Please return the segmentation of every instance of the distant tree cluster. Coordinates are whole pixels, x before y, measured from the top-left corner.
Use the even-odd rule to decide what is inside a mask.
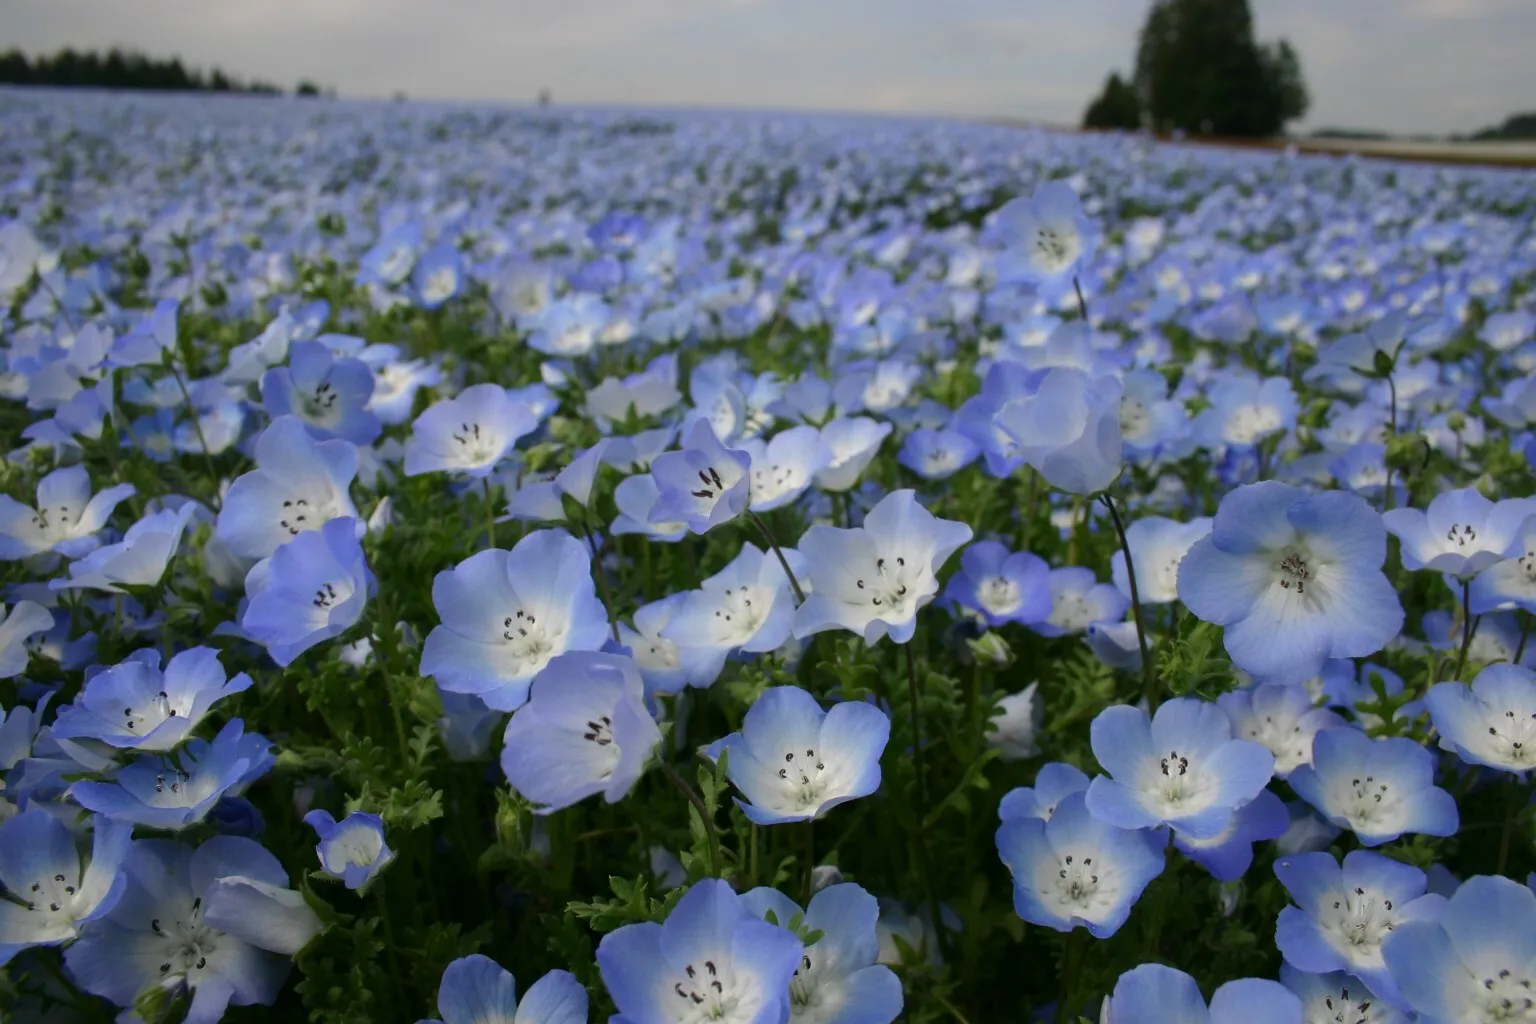
[[[31,58],[15,48],[0,54],[0,85],[82,87],[110,89],[170,91],[201,91],[275,95],[284,92],[279,86],[258,80],[245,82],[216,68],[206,74],[199,69],[186,67],[179,58],[159,60],[137,52],[114,48],[103,54],[66,48],[51,56],[43,55]],[[295,91],[297,95],[319,95],[319,87],[309,82],[302,82]]]
[[[1502,125],[1483,129],[1475,133],[1472,138],[1479,141],[1519,141],[1536,139],[1536,112],[1527,112],[1509,116]]]
[[[1286,40],[1263,45],[1255,41],[1252,14],[1247,0],[1154,0],[1141,32],[1132,82],[1113,73],[1084,116],[1085,128],[1139,128],[1241,137],[1262,137],[1281,133],[1286,122],[1303,116],[1309,103],[1297,53]]]

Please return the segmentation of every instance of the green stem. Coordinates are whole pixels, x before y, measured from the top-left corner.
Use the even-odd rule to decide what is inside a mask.
[[[482,484],[487,532],[487,548],[496,548],[494,504],[490,479],[488,475],[482,479]]]
[[[702,799],[672,766],[663,758],[658,758],[656,763],[664,776],[677,788],[694,807],[700,816],[709,839],[711,877],[720,877],[720,855],[719,842],[714,821]]]
[[[582,528],[591,553],[592,573],[597,583],[601,599],[607,611],[611,634],[616,644],[621,642],[616,610],[609,587],[607,576],[601,563],[600,549],[589,527],[583,521]]]
[[[192,401],[187,383],[175,361],[170,359],[170,368],[189,412],[193,426],[201,448],[213,493],[213,502],[218,505],[218,475],[213,463],[211,451],[207,441],[196,409]]]
[[[1087,305],[1082,291],[1080,285],[1078,277],[1074,274],[1073,281],[1074,288],[1078,302],[1081,316],[1085,322],[1089,320]]]
[[[783,552],[767,524],[753,511],[747,509],[746,514],[757,527],[777,557],[780,564],[789,581],[796,598],[797,605],[805,603],[805,595],[789,565]]]
[[[1142,609],[1132,555],[1123,522],[1110,494],[1106,492],[1100,496],[1110,513],[1124,556],[1133,612],[1142,664],[1144,693],[1149,712],[1155,711],[1159,700],[1156,674],[1149,653]]]
[[[1514,665],[1519,665],[1523,657],[1529,635],[1531,623],[1531,616],[1529,612],[1521,611],[1522,627],[1519,642],[1513,660]]]
[[[1463,635],[1452,680],[1461,681],[1472,640],[1476,632],[1481,616],[1473,617],[1470,611],[1470,580],[1464,580],[1462,591],[1462,621]]]
[[[814,816],[806,820],[804,833],[805,855],[804,901],[803,906],[808,906],[813,894],[815,859]]]
[[[1520,779],[1518,774],[1511,774],[1508,791],[1505,816],[1503,821],[1496,870],[1496,874],[1503,875],[1506,870],[1514,826],[1518,814],[1520,790]]]

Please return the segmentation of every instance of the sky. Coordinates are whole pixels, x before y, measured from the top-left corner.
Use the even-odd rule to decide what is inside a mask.
[[[1148,0],[0,0],[0,45],[35,52],[120,45],[287,86],[307,78],[335,88],[344,96],[529,101],[547,87],[557,103],[711,106],[997,116],[1073,125],[1110,70],[1129,71]],[[1471,132],[1536,103],[1536,66],[1528,49],[1536,34],[1536,0],[1251,0],[1261,41],[1284,36],[1298,49],[1313,103],[1303,128],[1337,127],[1430,133]]]

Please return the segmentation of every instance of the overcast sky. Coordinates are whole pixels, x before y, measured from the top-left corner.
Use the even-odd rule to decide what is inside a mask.
[[[31,51],[123,45],[289,86],[306,77],[347,94],[527,101],[547,87],[558,102],[707,105],[997,115],[1073,124],[1110,69],[1129,70],[1147,0],[0,0],[0,44]],[[1314,102],[1306,125],[1432,132],[1469,131],[1536,104],[1535,0],[1252,0],[1261,39],[1287,36],[1298,49]]]

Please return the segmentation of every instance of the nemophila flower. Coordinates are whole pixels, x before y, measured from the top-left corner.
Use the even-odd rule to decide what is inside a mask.
[[[1179,566],[1178,596],[1195,616],[1224,627],[1224,645],[1236,666],[1256,676],[1280,681],[1301,680],[1317,674],[1329,658],[1364,657],[1379,650],[1400,632],[1404,614],[1395,591],[1381,570],[1386,548],[1386,532],[1380,516],[1359,497],[1341,492],[1307,493],[1284,483],[1266,482],[1236,488],[1222,499],[1210,535],[1193,545]]]
[[[1214,520],[1200,516],[1185,524],[1159,516],[1148,516],[1130,523],[1126,529],[1126,539],[1131,551],[1140,600],[1146,604],[1170,603],[1178,599],[1178,582],[1179,568],[1184,556],[1195,543],[1210,534]],[[1117,587],[1129,598],[1130,592],[1123,551],[1116,551],[1111,558],[1112,577]]]
[[[1275,776],[1285,779],[1298,767],[1311,763],[1314,736],[1323,729],[1345,727],[1344,719],[1326,708],[1316,706],[1309,690],[1304,686],[1288,684],[1261,684],[1219,695],[1216,703],[1227,714],[1235,737],[1262,744],[1275,756]]]
[[[1050,615],[1053,603],[1049,581],[1050,569],[1043,560],[1028,552],[1011,552],[1002,544],[995,541],[980,541],[967,546],[961,556],[961,570],[950,578],[944,592],[945,598],[979,614],[989,626],[996,627],[1008,622],[1039,623]]]
[[[1479,339],[1496,351],[1509,351],[1517,348],[1536,335],[1536,316],[1526,309],[1493,313],[1488,316],[1478,334]]]
[[[653,360],[644,370],[621,379],[610,377],[586,392],[584,411],[604,433],[609,432],[615,423],[624,424],[631,416],[641,418],[657,416],[678,404],[682,397],[678,387],[678,364],[676,354],[668,353]]]
[[[446,237],[440,240],[417,259],[412,271],[412,283],[419,307],[428,310],[436,309],[460,292],[464,273],[462,257],[457,247]]]
[[[514,976],[488,957],[475,954],[454,960],[444,970],[437,997],[437,1008],[442,1020],[424,1021],[419,1024],[587,1024],[588,993],[571,973],[553,969],[538,980],[518,1000]]]
[[[1044,705],[1038,694],[1038,682],[1032,682],[1018,693],[1004,696],[996,701],[996,711],[990,716],[984,736],[988,746],[999,752],[999,757],[1005,761],[1022,760],[1039,754],[1037,738],[1044,711]]]
[[[123,368],[158,363],[169,353],[173,352],[177,342],[179,300],[166,298],[157,301],[153,309],[147,314],[127,333],[115,340],[106,359],[108,367]]]
[[[798,687],[784,686],[767,688],[747,712],[740,731],[721,739],[717,748],[728,751],[727,775],[746,799],[736,801],[750,820],[763,825],[816,819],[838,804],[874,793],[881,781],[880,759],[889,738],[890,720],[881,708],[860,702],[842,702],[824,712],[813,696]]]
[[[410,418],[418,391],[424,387],[433,387],[440,383],[441,371],[437,365],[422,359],[406,360],[395,356],[375,368],[375,386],[367,407],[386,425],[397,425],[405,422]],[[378,346],[393,349],[394,346]]]
[[[1017,818],[1036,818],[1049,821],[1064,798],[1070,794],[1086,791],[1090,783],[1088,776],[1074,766],[1063,762],[1051,762],[1040,767],[1032,787],[1018,787],[1005,794],[999,805],[999,816],[1002,821]]]
[[[1298,401],[1289,380],[1283,377],[1261,379],[1248,373],[1221,378],[1211,387],[1207,396],[1212,405],[1194,417],[1191,427],[1196,442],[1210,450],[1227,446],[1254,446],[1264,439],[1293,427],[1298,413]]]
[[[1468,660],[1473,663],[1490,664],[1497,662],[1514,663],[1523,627],[1513,612],[1498,612],[1481,615],[1469,649]],[[1429,647],[1436,650],[1453,652],[1459,649],[1462,637],[1462,623],[1459,617],[1453,617],[1450,611],[1441,609],[1425,613],[1421,622],[1421,630]],[[1529,645],[1518,661],[1525,667],[1536,667],[1536,647]]]
[[[542,530],[528,534],[510,551],[495,549],[479,552],[452,569],[438,573],[433,584],[433,603],[443,621],[426,638],[420,666],[421,675],[433,677],[442,690],[479,696],[494,710],[513,711],[527,701],[530,682],[552,659],[568,651],[600,650],[608,637],[607,613],[598,598],[591,572],[591,556],[584,545],[563,530]]]
[[[938,590],[937,571],[956,550],[972,539],[969,525],[936,518],[920,505],[911,489],[891,492],[866,514],[863,527],[847,530],[821,525],[812,526],[802,537],[798,548],[807,561],[812,592],[795,612],[794,631],[800,638],[837,627],[861,634],[867,644],[873,644],[888,633],[897,644],[909,641],[915,632],[917,611],[930,602]]]
[[[1236,810],[1254,799],[1270,780],[1275,759],[1266,748],[1250,741],[1232,738],[1229,719],[1216,705],[1183,697],[1163,703],[1149,722],[1145,711],[1128,705],[1115,705],[1100,712],[1091,725],[1091,744],[1096,759],[1109,774],[1094,779],[1087,793],[1087,806],[1097,818],[1121,828],[1150,828],[1164,823],[1193,839],[1212,839],[1222,834]]]
[[[439,694],[445,713],[435,721],[449,759],[458,762],[483,761],[489,754],[493,734],[503,721],[502,713],[489,709],[478,697],[441,690]]]
[[[750,507],[754,512],[767,512],[791,503],[800,497],[812,483],[814,477],[831,462],[832,454],[817,428],[810,426],[798,426],[776,433],[767,443],[755,439],[743,441],[740,449],[751,459],[748,472]]]
[[[610,307],[597,295],[586,292],[578,292],[550,301],[538,315],[536,325],[528,339],[528,346],[551,357],[576,358],[589,354],[597,343],[598,335],[608,323],[612,313]]]
[[[120,542],[98,548],[68,566],[69,577],[50,581],[50,587],[56,590],[71,589],[90,589],[122,594],[124,586],[153,586],[159,583],[172,557],[176,554],[188,523],[199,507],[194,502],[186,502],[175,510],[166,509],[146,515],[130,527]]]
[[[646,685],[647,694],[673,694],[681,692],[686,686],[705,687],[714,682],[723,667],[724,657],[712,646],[695,646],[690,636],[676,642],[665,635],[667,628],[691,597],[686,592],[672,595],[638,608],[633,615],[633,628],[621,622],[619,628],[621,644],[629,649]]]
[[[364,362],[352,357],[336,357],[327,346],[317,341],[302,341],[291,345],[289,365],[268,370],[261,378],[260,388],[264,410],[274,419],[284,415],[295,415],[317,439],[341,438],[359,445],[369,445],[378,437],[383,427],[379,419],[368,407],[374,388],[374,373]]]
[[[597,950],[598,968],[618,1011],[613,1024],[690,1024],[705,1021],[739,1024],[787,1021],[790,1011],[791,983],[806,951],[797,934],[755,916],[725,880],[707,879],[692,886],[661,924],[648,922],[623,926],[604,936]]]
[[[1148,830],[1126,830],[1104,822],[1089,813],[1082,795],[1075,793],[1064,796],[1049,819],[1029,815],[1004,819],[994,836],[999,854],[1014,880],[1014,910],[1024,921],[1063,932],[1082,926],[1097,938],[1106,938],[1118,931],[1148,883],[1164,870],[1166,837]]]
[[[1468,763],[1522,774],[1536,767],[1536,674],[1516,665],[1496,664],[1484,668],[1470,685],[1454,681],[1437,683],[1430,688],[1424,700],[1443,747]]]
[[[509,498],[505,519],[566,522],[566,499],[570,499],[583,509],[589,508],[598,471],[605,462],[607,453],[614,443],[614,439],[603,438],[592,446],[573,455],[569,462],[552,479],[527,482]]]
[[[525,403],[514,400],[502,386],[486,383],[468,387],[452,398],[438,402],[417,417],[405,447],[405,472],[409,476],[438,471],[454,472],[477,478],[489,475],[521,438],[537,429],[540,420]]]
[[[133,485],[125,483],[116,484],[92,495],[89,476],[84,466],[72,466],[55,470],[42,478],[36,487],[36,508],[29,508],[7,495],[0,495],[0,560],[9,561],[54,552],[69,558],[78,558],[96,549],[101,544],[97,536],[118,504],[135,493]]]
[[[1340,337],[1322,346],[1318,353],[1318,361],[1305,375],[1307,380],[1325,380],[1342,390],[1358,390],[1365,376],[1384,376],[1394,368],[1405,342],[1408,323],[1406,315],[1398,311],[1386,315],[1371,323],[1364,331]]]
[[[653,460],[651,473],[659,493],[648,518],[651,523],[684,523],[691,532],[701,534],[740,515],[749,505],[751,457],[744,451],[725,448],[708,422],[700,421],[693,426],[679,451],[663,453]]]
[[[386,842],[384,824],[379,816],[364,812],[352,812],[338,823],[327,811],[317,809],[304,814],[303,821],[314,829],[319,838],[316,851],[323,872],[329,877],[342,880],[348,889],[360,890],[366,887],[378,873],[395,858]]]
[[[956,430],[922,427],[907,435],[898,454],[899,463],[925,479],[932,480],[944,480],[973,462],[980,456],[980,449],[968,436]]]
[[[640,534],[655,542],[676,543],[689,534],[686,522],[652,522],[649,517],[660,496],[660,490],[653,476],[648,472],[625,478],[616,488],[613,496],[618,512],[610,528],[613,535]]]
[[[1122,441],[1129,452],[1143,457],[1156,455],[1185,436],[1188,429],[1188,416],[1181,401],[1168,399],[1168,379],[1156,370],[1142,369],[1125,374],[1122,379],[1123,391],[1119,412]]]
[[[10,898],[0,902],[0,967],[7,963],[18,953],[32,946],[57,946],[77,938],[81,928],[111,911],[123,892],[121,865],[128,850],[133,826],[101,816],[91,817],[92,847],[90,857],[83,861],[73,834],[55,815],[36,805],[0,823],[0,881]]]
[[[1091,569],[1074,566],[1051,569],[1048,581],[1052,602],[1050,613],[1046,620],[1029,623],[1031,629],[1046,637],[1058,637],[1085,630],[1094,623],[1120,621],[1130,608],[1129,599],[1115,585],[1099,583]]]
[[[1444,901],[1438,896],[1425,897],[1426,875],[1418,868],[1370,851],[1356,849],[1345,857],[1342,866],[1326,851],[1282,857],[1275,862],[1274,871],[1297,905],[1283,908],[1277,922],[1276,943],[1286,962],[1296,969],[1316,973],[1344,971],[1361,978],[1391,1004],[1401,1005],[1402,999],[1383,959],[1382,945],[1403,922],[1438,917]]]
[[[1494,563],[1481,570],[1472,580],[1468,596],[1471,613],[1475,615],[1520,609],[1530,612],[1536,609],[1536,515],[1523,524],[1511,546],[1505,550],[1510,556]]]
[[[828,460],[815,476],[815,484],[823,490],[836,492],[848,490],[856,486],[865,470],[877,455],[883,442],[893,429],[890,423],[881,422],[865,417],[835,418],[821,428],[821,439],[829,454]]]
[[[1301,1002],[1301,1018],[1304,1024],[1412,1024],[1412,1018],[1376,995],[1367,984],[1353,975],[1338,970],[1328,974],[1314,974],[1296,969],[1288,963],[1280,966],[1280,983],[1292,991]]]
[[[1121,473],[1123,450],[1120,428],[1120,402],[1124,389],[1117,378],[1106,376],[1096,377],[1074,368],[1054,368],[1045,373],[1034,393],[1009,400],[996,415],[996,423],[1018,446],[1018,454],[1054,487],[1071,493],[1092,494],[1105,490]]]
[[[900,1015],[904,1002],[900,979],[887,967],[878,963],[879,945],[876,931],[879,914],[878,900],[854,883],[835,883],[815,892],[804,911],[791,899],[772,887],[758,887],[743,894],[740,901],[753,916],[785,928],[798,919],[802,928],[822,935],[815,943],[805,947],[789,986],[789,1024],[889,1024]]]
[[[239,625],[252,640],[266,647],[272,659],[284,668],[310,647],[341,635],[359,621],[376,582],[364,559],[357,519],[335,517],[316,530],[302,532],[278,548],[270,558],[256,564],[246,578],[247,603]]]
[[[421,226],[413,220],[390,228],[379,239],[359,260],[359,281],[374,282],[389,286],[400,284],[409,276],[422,245]]]
[[[158,829],[178,830],[201,821],[225,794],[237,795],[243,788],[270,769],[275,762],[266,739],[257,733],[245,734],[243,722],[237,718],[226,724],[212,741],[192,739],[176,755],[141,757],[119,770],[111,782],[82,781],[74,783],[70,793],[79,805],[115,819]]]
[[[1300,999],[1278,982],[1265,979],[1241,979],[1224,984],[1214,992],[1208,1008],[1194,978],[1183,972],[1158,964],[1145,964],[1121,974],[1111,995],[1105,999],[1099,1024],[1303,1024]]]
[[[644,705],[644,685],[637,666],[628,657],[573,650],[549,662],[533,681],[528,701],[514,714],[506,729],[500,764],[512,788],[537,805],[537,813],[553,813],[600,792],[609,804],[623,799],[639,778],[650,755],[660,741],[660,731]]]
[[[1253,862],[1254,843],[1277,839],[1285,834],[1290,826],[1290,817],[1284,802],[1269,790],[1263,790],[1251,801],[1236,810],[1225,829],[1212,838],[1198,839],[1174,832],[1174,847],[1203,867],[1219,882],[1235,882],[1242,878]]]
[[[776,556],[747,543],[725,569],[700,583],[700,589],[689,593],[681,606],[675,609],[661,635],[675,645],[712,650],[717,661],[709,675],[717,677],[727,655],[734,651],[761,653],[774,651],[790,639],[794,608],[790,582]],[[805,559],[793,550],[784,553],[797,577],[806,575]]]
[[[1384,960],[1407,1005],[1417,1012],[1421,1024],[1492,1024],[1496,1022],[1529,1020],[1533,1009],[1532,992],[1536,985],[1536,960],[1531,951],[1531,936],[1536,933],[1536,893],[1511,879],[1497,876],[1479,876],[1465,881],[1447,901],[1438,919],[1420,919],[1401,924],[1383,946]]]
[[[1371,739],[1355,729],[1325,729],[1314,737],[1313,763],[1296,768],[1288,779],[1294,791],[1336,826],[1354,831],[1363,845],[1376,846],[1408,833],[1448,836],[1456,832],[1459,820],[1456,803],[1449,793],[1434,786],[1435,756],[1408,738]]]
[[[358,471],[357,447],[345,440],[316,441],[297,417],[283,416],[274,421],[255,441],[256,469],[235,479],[216,518],[215,536],[238,558],[263,559],[300,532],[317,529],[332,518],[358,515],[347,489]]]
[[[940,966],[944,961],[937,930],[928,907],[911,908],[893,897],[879,897],[880,917],[876,927],[880,950],[878,962],[895,967],[903,964]],[[941,903],[938,914],[943,928],[952,933],[960,931],[963,925],[952,909]]]
[[[1500,561],[1519,554],[1527,520],[1536,515],[1536,500],[1520,498],[1492,502],[1472,487],[1439,493],[1425,510],[1406,508],[1391,509],[1381,516],[1388,530],[1400,539],[1403,567],[1412,570],[1424,569],[1449,574],[1465,580]]]
[[[54,613],[32,601],[23,600],[17,602],[8,609],[0,603],[0,679],[11,678],[25,671],[31,652],[28,645],[34,636],[50,631],[54,626]]]
[[[164,840],[134,841],[124,861],[125,891],[111,912],[94,924],[63,955],[69,974],[81,988],[122,1008],[132,1007],[141,994],[155,987],[173,995],[191,994],[186,1024],[217,1024],[229,1005],[271,1005],[284,984],[292,956],[322,929],[319,921],[298,892],[287,889],[288,877],[275,857],[253,839],[220,835],[195,848]]]
[[[175,748],[198,726],[216,702],[250,688],[253,680],[244,672],[227,679],[216,650],[198,646],[174,655],[161,672],[159,653],[148,648],[89,678],[74,702],[61,708],[51,728],[54,739],[92,739],[113,747],[160,753]]]
[[[1065,279],[1090,262],[1098,245],[1098,231],[1086,214],[1076,192],[1064,181],[1052,181],[1039,186],[1029,199],[1017,198],[1004,205],[995,215],[995,223],[1004,245],[998,268],[1000,276],[1043,282]]]

